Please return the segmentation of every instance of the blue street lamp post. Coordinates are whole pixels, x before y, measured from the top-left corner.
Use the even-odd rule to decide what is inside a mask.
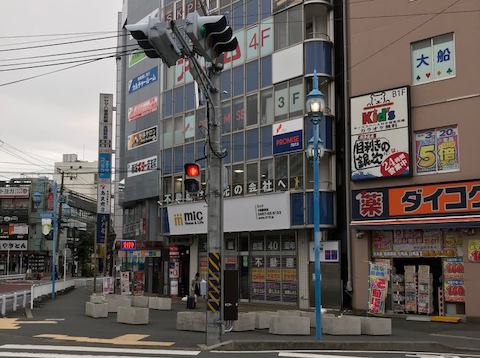
[[[314,238],[315,268],[315,297],[316,319],[316,339],[321,341],[322,337],[321,301],[321,282],[320,259],[320,209],[319,186],[319,159],[323,157],[324,151],[323,143],[319,135],[319,123],[323,116],[325,106],[324,95],[318,89],[318,81],[315,69],[313,81],[313,89],[307,95],[306,109],[310,120],[314,126],[314,137],[309,142],[307,150],[307,156],[313,158],[314,176]]]

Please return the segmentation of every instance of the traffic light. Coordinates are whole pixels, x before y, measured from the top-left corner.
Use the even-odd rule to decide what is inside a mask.
[[[201,56],[205,57],[208,61],[212,62],[216,58],[225,52],[234,51],[239,44],[235,36],[234,38],[232,29],[228,26],[226,17],[224,15],[210,16],[202,16],[195,12],[187,15],[186,25],[186,32],[193,43],[195,52]]]
[[[150,58],[161,58],[168,67],[175,65],[178,60],[181,56],[181,51],[172,37],[170,31],[170,24],[165,22],[160,22],[156,19],[150,18],[148,23],[144,23],[128,25],[124,26],[131,34],[133,38],[137,40],[139,46],[145,50],[145,54]]]
[[[200,189],[200,169],[198,165],[190,163],[191,164],[186,164],[184,165],[185,177],[184,185],[185,187],[185,191],[189,193],[198,193]]]

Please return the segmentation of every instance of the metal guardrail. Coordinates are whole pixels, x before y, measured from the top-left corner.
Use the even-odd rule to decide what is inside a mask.
[[[23,308],[27,307],[27,302],[31,303],[30,304],[30,309],[33,309],[35,299],[39,298],[43,296],[49,296],[52,292],[52,282],[42,284],[32,285],[29,290],[23,290],[7,293],[0,295],[1,314],[4,316],[9,309],[12,309],[12,311],[16,311],[19,306]],[[55,292],[59,292],[71,287],[75,287],[75,281],[73,278],[72,280],[60,281],[55,282]]]
[[[24,274],[16,274],[14,275],[0,275],[0,281],[21,280],[25,280],[26,275]]]

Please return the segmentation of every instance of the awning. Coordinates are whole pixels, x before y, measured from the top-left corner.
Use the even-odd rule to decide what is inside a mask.
[[[351,228],[363,230],[384,230],[407,229],[437,229],[460,228],[480,228],[480,215],[473,216],[447,216],[439,217],[417,218],[395,219],[355,221],[355,220],[350,223]]]

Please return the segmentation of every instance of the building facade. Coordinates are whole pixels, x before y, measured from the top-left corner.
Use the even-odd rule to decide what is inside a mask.
[[[54,166],[55,168],[54,180],[59,184],[61,183],[61,172],[66,172],[69,174],[64,176],[64,187],[86,196],[92,200],[96,200],[97,196],[98,168],[98,162],[96,161],[91,162],[78,160],[78,156],[75,154],[63,154],[63,162],[55,162]]]
[[[353,307],[357,310],[383,310],[400,313],[465,315],[469,318],[480,317],[477,301],[480,290],[476,277],[480,274],[480,220],[480,171],[476,151],[478,124],[475,118],[480,108],[478,88],[479,74],[475,71],[477,47],[471,45],[479,41],[478,13],[480,6],[475,2],[437,1],[405,1],[352,2],[348,6],[348,73],[350,101],[350,154],[351,181],[349,222],[351,229],[353,260]],[[375,293],[379,288],[373,278],[378,272],[369,272],[369,263],[386,264],[392,271],[386,276],[390,282],[384,308]]]
[[[236,50],[224,56],[224,69],[221,74],[221,117],[222,147],[228,151],[224,160],[224,268],[238,270],[240,298],[245,300],[292,304],[304,307],[314,306],[313,289],[313,165],[305,156],[306,145],[313,134],[313,126],[305,115],[306,94],[311,90],[314,69],[319,75],[320,90],[324,93],[327,111],[320,130],[326,151],[320,165],[321,228],[324,245],[322,269],[327,272],[323,285],[331,287],[323,298],[325,306],[340,307],[342,302],[342,273],[340,264],[346,252],[343,237],[337,231],[337,146],[336,128],[339,122],[336,116],[338,85],[335,79],[336,28],[333,4],[329,1],[282,1],[260,0],[238,1],[209,1],[210,14],[226,14],[239,44]],[[147,58],[140,50],[120,59],[118,75],[117,107],[120,124],[117,148],[119,170],[117,181],[124,183],[120,203],[124,211],[122,239],[137,239],[137,251],[119,254],[124,270],[145,271],[145,290],[175,295],[188,295],[190,279],[198,272],[206,279],[206,227],[208,192],[205,153],[207,124],[205,102],[197,98],[188,60],[180,60],[169,69],[159,61]],[[163,21],[182,18],[199,7],[198,1],[125,1],[119,28],[124,32],[122,51],[136,44],[123,27],[155,17]],[[201,189],[199,195],[191,196],[184,192],[184,163],[199,163],[201,170]]]

